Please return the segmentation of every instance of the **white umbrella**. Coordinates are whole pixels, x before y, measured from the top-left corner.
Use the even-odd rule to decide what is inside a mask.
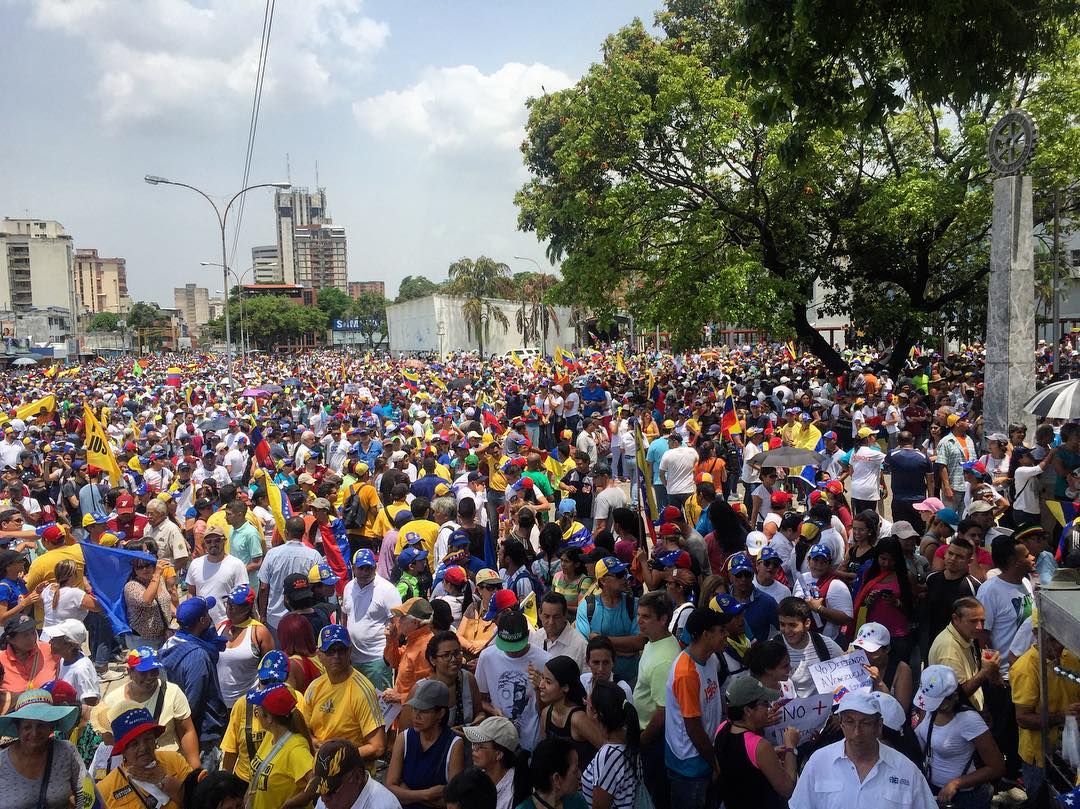
[[[24,356],[17,359],[12,363],[15,366],[29,366],[37,364],[37,360],[29,357]]]
[[[1045,418],[1075,419],[1080,418],[1080,379],[1071,379],[1051,384],[1038,391],[1024,404],[1023,408],[1026,412]]]

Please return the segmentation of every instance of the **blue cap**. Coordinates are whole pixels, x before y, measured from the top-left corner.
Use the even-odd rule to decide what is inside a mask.
[[[247,584],[241,584],[232,589],[225,597],[227,602],[237,606],[241,605],[254,603],[255,598],[255,594],[251,587]]]
[[[325,563],[320,563],[313,566],[309,571],[308,578],[310,584],[321,584],[329,586],[335,586],[340,580],[329,565]]]
[[[960,520],[959,514],[953,509],[947,507],[936,512],[934,516],[941,520],[955,529],[958,527]]]
[[[819,558],[823,558],[831,562],[832,560],[832,551],[830,547],[823,543],[817,543],[812,545],[807,554],[807,559]]]
[[[736,553],[729,559],[729,573],[733,575],[744,572],[753,572],[754,568],[747,554],[743,553]]]
[[[198,513],[196,509],[192,506],[187,509],[185,513],[185,518],[195,518]]]
[[[376,567],[376,560],[372,551],[365,548],[360,548],[353,557],[352,563],[354,567],[360,567],[367,566]]]
[[[397,559],[397,563],[399,567],[404,568],[419,560],[427,558],[428,554],[426,550],[419,549],[409,546],[402,550]]]
[[[347,629],[339,624],[331,624],[322,628],[319,633],[318,641],[320,650],[325,652],[333,645],[338,643],[343,644],[347,647],[351,644]]]
[[[86,517],[89,517],[92,524],[98,525],[107,524],[109,520],[109,516],[98,512],[92,512],[87,515],[84,515],[83,522],[83,527],[87,525]]]
[[[736,616],[742,614],[748,605],[738,601],[732,596],[728,594],[719,594],[714,598],[710,604],[710,608],[714,611],[726,616]]]
[[[567,496],[560,501],[558,508],[558,514],[575,514],[577,506],[576,502]]]
[[[448,540],[448,546],[453,548],[464,547],[470,547],[471,541],[469,534],[465,530],[458,529],[451,534]]]
[[[272,650],[264,655],[258,666],[257,679],[262,682],[267,683],[285,682],[287,680],[289,667],[288,657],[281,650]]]
[[[409,531],[404,536],[404,540],[407,545],[415,545],[423,541],[423,537],[415,531]]]
[[[182,627],[192,626],[204,616],[208,615],[210,609],[216,605],[216,599],[212,596],[205,599],[201,597],[195,596],[180,603],[176,610],[176,622]]]
[[[143,672],[162,669],[163,667],[159,660],[157,652],[154,648],[147,646],[140,646],[128,652],[126,660],[129,670],[135,670]]]
[[[782,561],[782,560],[778,552],[770,546],[767,545],[762,548],[758,555],[758,561]]]

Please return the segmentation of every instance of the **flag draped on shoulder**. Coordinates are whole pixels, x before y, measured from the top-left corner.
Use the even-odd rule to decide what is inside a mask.
[[[742,429],[740,425],[735,407],[732,388],[731,384],[729,383],[726,390],[721,419],[721,428],[723,434],[729,436],[741,433]]]
[[[94,597],[101,610],[108,618],[115,634],[119,635],[131,632],[124,592],[124,588],[131,575],[132,563],[136,560],[156,562],[156,558],[146,553],[82,542],[79,546],[82,550],[86,578],[93,590]]]
[[[121,471],[102,425],[98,420],[88,405],[84,402],[85,445],[88,463],[97,466],[106,471],[114,485],[118,485],[121,480]]]

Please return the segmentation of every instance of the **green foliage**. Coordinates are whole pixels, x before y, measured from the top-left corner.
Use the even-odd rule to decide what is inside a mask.
[[[347,293],[335,287],[326,287],[318,291],[317,300],[317,305],[319,309],[326,313],[328,321],[332,322],[339,319],[343,318],[353,305],[353,299]]]
[[[157,303],[140,301],[134,303],[125,317],[128,327],[134,330],[150,328],[168,320],[168,316],[161,311]]]
[[[489,299],[494,298],[509,299],[514,293],[514,283],[508,266],[485,256],[481,256],[475,260],[463,257],[449,266],[448,281],[443,288],[445,294],[465,298],[460,311],[466,323],[469,334],[476,336],[480,358],[484,357],[484,340],[489,337],[492,322],[498,323],[506,331],[509,327],[509,320],[499,307],[492,305]]]
[[[119,321],[122,319],[119,314],[110,312],[103,312],[94,314],[89,326],[89,330],[95,332],[111,332],[117,330]]]
[[[293,300],[277,295],[245,296],[243,304],[243,316],[248,339],[262,349],[269,350],[275,346],[298,341],[302,335],[312,332],[319,334],[326,330],[327,314],[321,308],[305,306]],[[238,339],[240,323],[240,307],[238,302],[230,302],[228,306],[234,340]],[[212,321],[208,324],[211,335],[216,339],[224,339],[224,317]]]
[[[1032,167],[1037,189],[1078,175],[1077,123],[1079,62],[1073,40],[1069,59],[1041,64],[1037,73],[963,105],[938,106],[913,96],[887,105],[873,127],[850,121],[800,132],[807,152],[793,169],[790,152],[795,125],[785,112],[771,112],[781,88],[734,80],[725,56],[743,34],[723,2],[671,1],[661,19],[668,35],[654,38],[638,21],[607,38],[601,63],[592,66],[573,88],[531,100],[523,159],[533,178],[518,192],[519,226],[547,244],[550,259],[560,261],[564,281],[552,295],[561,302],[591,308],[602,320],[625,308],[642,323],[657,324],[670,331],[676,348],[695,344],[705,323],[732,323],[797,337],[837,372],[846,365],[811,325],[812,312],[845,315],[870,339],[893,345],[899,363],[922,331],[972,314],[969,300],[981,290],[988,270],[991,181],[985,153],[988,128],[1004,111],[1023,103],[1056,125],[1043,131],[1039,155]]]
[[[358,320],[360,325],[360,332],[371,345],[376,345],[375,335],[380,336],[380,341],[385,341],[388,336],[386,313],[386,307],[390,301],[381,296],[373,293],[362,293],[351,305],[348,313],[349,317]]]
[[[421,275],[407,275],[402,279],[397,297],[394,302],[400,303],[433,294],[440,290],[440,285]]]

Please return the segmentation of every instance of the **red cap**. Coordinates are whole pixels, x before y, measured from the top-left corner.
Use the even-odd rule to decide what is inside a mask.
[[[463,586],[466,580],[466,574],[463,568],[455,565],[447,568],[444,574],[444,580],[456,586]]]
[[[681,520],[683,515],[680,509],[675,506],[668,506],[662,511],[661,518],[662,523],[671,523]]]
[[[672,523],[668,522],[669,523],[663,523],[659,528],[659,533],[662,537],[678,535],[680,532],[678,527]]]
[[[92,476],[100,474],[103,470],[98,466],[91,464],[86,467],[86,471],[88,476]]]
[[[771,503],[775,506],[786,506],[790,504],[792,500],[791,494],[783,491],[774,491],[771,496]]]
[[[228,426],[231,427],[237,427],[238,425],[238,421],[234,419],[229,421]]]
[[[823,497],[822,492],[815,490],[810,493],[808,499],[810,504],[814,505],[821,501]]]
[[[64,536],[63,531],[59,526],[54,524],[46,527],[42,532],[42,539],[52,544],[56,544],[62,541]]]
[[[117,498],[115,507],[117,514],[134,513],[135,510],[133,497],[128,493],[125,492],[120,494]]]
[[[842,494],[844,490],[844,486],[842,482],[838,480],[830,480],[825,485],[825,490],[832,494]]]

